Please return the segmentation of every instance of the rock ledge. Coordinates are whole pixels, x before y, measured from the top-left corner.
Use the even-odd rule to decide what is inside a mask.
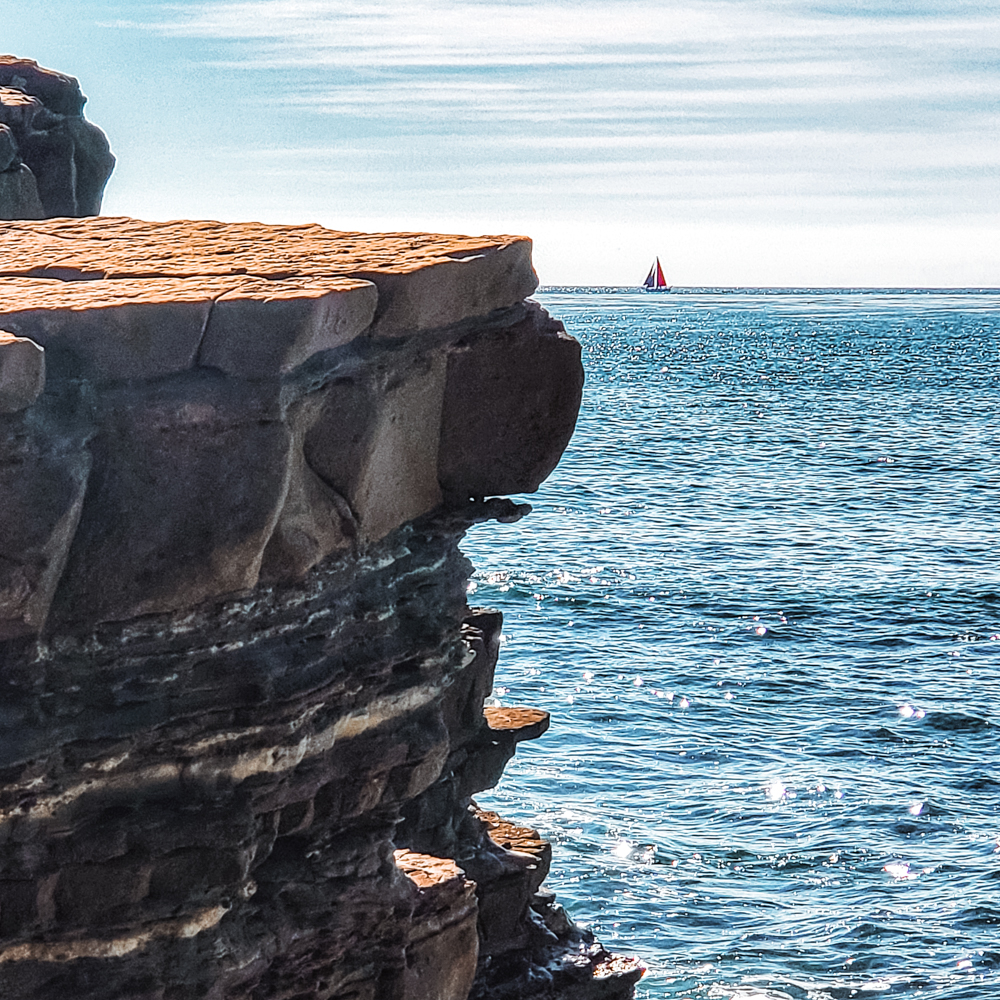
[[[465,603],[471,567],[457,546],[472,522],[518,520],[529,508],[492,494],[531,492],[555,466],[572,432],[583,384],[579,345],[528,296],[536,285],[527,239],[334,232],[315,227],[59,219],[0,224],[0,685],[0,995],[11,1000],[63,996],[79,1000],[524,1000],[628,997],[641,968],[609,955],[541,889],[552,851],[536,833],[477,810],[472,796],[496,783],[518,742],[544,733],[549,716],[534,709],[487,709],[502,624],[500,613]],[[57,114],[79,113],[70,84],[61,84]]]

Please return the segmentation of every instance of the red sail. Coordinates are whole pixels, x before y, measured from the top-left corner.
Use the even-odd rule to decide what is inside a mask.
[[[642,286],[649,290],[669,290],[658,256],[657,257],[648,274]]]

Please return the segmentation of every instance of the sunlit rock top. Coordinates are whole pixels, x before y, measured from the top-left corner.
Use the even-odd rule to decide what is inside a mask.
[[[298,282],[309,279],[351,278],[371,282],[379,289],[374,336],[390,336],[444,325],[517,303],[533,292],[538,284],[531,263],[531,242],[524,237],[502,236],[473,237],[412,233],[375,234],[332,231],[317,225],[287,226],[203,221],[145,222],[130,218],[104,217],[86,220],[62,219],[0,227],[0,275],[42,278],[127,280],[157,278],[198,279],[197,286],[216,295],[221,286],[204,278],[237,278],[228,288],[247,287],[239,279],[246,277]],[[136,287],[120,284],[114,294],[147,297],[155,292],[146,280]],[[109,285],[93,287],[94,294],[106,295]]]

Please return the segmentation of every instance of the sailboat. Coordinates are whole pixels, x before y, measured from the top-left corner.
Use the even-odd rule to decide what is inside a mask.
[[[672,289],[667,285],[658,256],[655,260],[643,284],[644,288],[649,291],[663,291],[668,292]]]

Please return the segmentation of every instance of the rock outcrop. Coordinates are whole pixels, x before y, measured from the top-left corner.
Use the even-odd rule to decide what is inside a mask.
[[[94,216],[100,213],[103,191],[116,162],[102,131],[83,117],[84,98],[77,79],[39,66],[33,61],[0,54],[0,220]]]
[[[490,494],[532,491],[553,468],[571,435],[583,385],[579,345],[528,297],[535,287],[528,240],[334,232],[319,228],[101,219],[0,223],[0,750],[0,995],[6,999],[141,1000],[433,1000],[627,997],[641,971],[635,962],[610,956],[540,888],[552,855],[538,834],[477,810],[472,796],[496,782],[518,741],[542,735],[549,717],[532,709],[484,709],[499,648],[500,614],[465,603],[471,566],[457,547],[470,523],[520,518],[527,507]]]

